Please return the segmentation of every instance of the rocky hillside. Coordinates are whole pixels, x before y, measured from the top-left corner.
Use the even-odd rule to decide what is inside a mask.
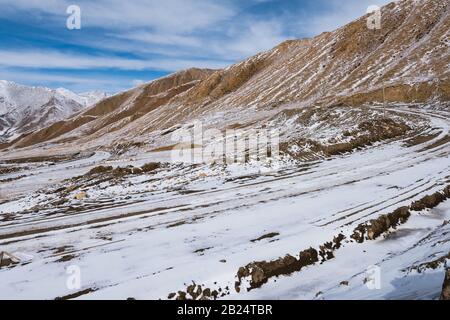
[[[195,119],[208,119],[207,123],[220,128],[237,125],[245,126],[271,119],[294,105],[298,108],[317,106],[347,105],[354,106],[368,103],[393,102],[415,103],[434,102],[448,102],[450,97],[449,66],[450,59],[449,40],[450,21],[448,0],[405,0],[389,4],[382,8],[382,26],[378,31],[367,28],[367,15],[335,31],[321,34],[311,39],[287,41],[269,51],[259,54],[233,66],[217,71],[192,69],[175,74],[120,94],[105,100],[88,110],[66,121],[59,122],[28,136],[18,139],[8,146],[14,148],[21,148],[51,142],[69,147],[82,144],[87,148],[96,148],[117,145],[117,140],[131,144],[148,143],[155,147],[168,141],[160,141],[163,134]]]

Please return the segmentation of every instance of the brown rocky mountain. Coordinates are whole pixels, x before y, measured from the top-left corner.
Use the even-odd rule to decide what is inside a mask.
[[[319,105],[324,107],[338,104],[353,105],[382,102],[423,103],[433,101],[448,102],[450,97],[449,67],[450,59],[450,36],[449,2],[445,0],[404,0],[391,3],[382,8],[381,30],[374,30],[367,27],[367,15],[332,32],[323,33],[311,39],[286,41],[273,49],[222,70],[209,70],[189,69],[106,99],[85,112],[24,137],[19,138],[6,147],[13,148],[22,148],[50,142],[69,148],[82,145],[86,148],[93,148],[150,143],[151,147],[161,146],[168,142],[160,141],[162,134],[192,120],[209,118],[208,122],[220,128],[225,128],[231,125],[245,126],[270,119],[283,112],[286,106],[300,108]]]

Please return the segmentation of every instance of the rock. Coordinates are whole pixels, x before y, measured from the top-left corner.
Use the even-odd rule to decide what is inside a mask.
[[[112,171],[113,169],[113,167],[111,166],[106,166],[108,167],[103,166],[99,166],[91,169],[88,173],[88,175],[93,175],[100,174]]]
[[[74,199],[78,200],[82,200],[86,198],[87,197],[87,193],[85,192],[80,192],[74,196]]]
[[[443,192],[443,194],[444,194],[446,198],[450,198],[450,185],[447,185]]]
[[[113,177],[117,178],[121,178],[127,175],[138,174],[142,172],[143,171],[139,168],[137,168],[132,166],[129,166],[125,167],[118,167],[112,170],[112,173]]]
[[[344,236],[341,232],[338,236],[334,237],[333,242],[334,244],[333,249],[335,250],[340,249],[340,248],[342,245],[342,241],[346,239],[345,234]]]
[[[416,211],[422,211],[426,209],[430,209],[434,208],[442,202],[446,200],[445,190],[444,189],[444,194],[440,192],[437,192],[431,195],[426,196],[421,199],[421,200],[414,202],[411,206],[411,210]]]
[[[187,296],[186,292],[180,291],[179,290],[176,300],[182,300],[180,301],[187,300]]]
[[[393,212],[389,214],[385,215],[381,215],[379,218],[371,220],[369,222],[361,224],[355,229],[351,237],[353,239],[360,243],[364,242],[366,236],[368,240],[375,240],[381,235],[386,232],[391,228],[396,228],[398,225],[403,224],[408,220],[410,216],[410,212],[408,207],[400,207]]]
[[[56,206],[60,206],[68,202],[70,200],[66,198],[62,198],[60,199],[59,199],[53,202],[52,204]]]
[[[443,284],[442,293],[440,299],[443,300],[450,300],[450,269],[447,269],[445,279]]]
[[[187,292],[195,301],[197,298],[197,294],[195,290],[197,286],[193,281],[193,284],[187,287]]]
[[[10,265],[15,265],[21,262],[21,260],[13,255],[6,252],[0,252],[0,268],[5,267],[12,266]]]
[[[304,266],[311,265],[317,262],[318,262],[318,253],[316,249],[310,248],[310,249],[300,252],[299,257],[299,261],[302,267]]]
[[[334,252],[333,242],[326,242],[325,244],[319,247],[320,251],[319,252],[320,257],[322,258],[322,262],[333,259],[334,257],[334,255],[333,250]]]
[[[141,167],[142,172],[145,173],[153,172],[154,171],[161,167],[161,164],[159,163],[148,163]]]
[[[240,288],[240,283],[241,282],[237,281],[235,283],[235,291],[238,293],[240,293],[241,289]]]
[[[168,299],[170,300],[174,298],[175,298],[176,294],[177,293],[171,293],[168,295]]]
[[[250,284],[252,288],[259,288],[264,284],[272,277],[283,275],[287,275],[300,270],[302,266],[299,260],[294,257],[290,255],[286,255],[286,256],[273,261],[267,262],[268,261],[253,262],[249,264],[245,267],[241,267],[238,272],[237,275],[240,285],[242,278],[248,277],[252,278]]]
[[[203,296],[205,297],[209,297],[207,298],[211,297],[211,289],[207,288],[203,291]]]

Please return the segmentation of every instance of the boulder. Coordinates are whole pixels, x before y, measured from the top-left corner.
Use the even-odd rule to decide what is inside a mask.
[[[450,300],[450,269],[447,269],[445,279],[443,285],[441,297],[440,299],[443,300]]]
[[[77,193],[74,197],[74,199],[78,200],[82,200],[86,198],[87,197],[87,193],[85,192],[81,192]]]

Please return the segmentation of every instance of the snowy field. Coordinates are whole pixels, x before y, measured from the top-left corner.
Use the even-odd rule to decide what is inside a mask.
[[[283,162],[278,170],[256,163],[226,166],[168,164],[148,174],[124,176],[119,183],[104,180],[90,186],[83,184],[83,194],[77,189],[67,191],[65,203],[58,203],[60,187],[70,184],[64,180],[83,175],[96,166],[141,166],[150,162],[166,162],[171,158],[169,152],[143,153],[128,157],[112,158],[111,154],[103,151],[51,165],[21,164],[26,170],[0,175],[0,249],[20,258],[20,263],[0,269],[0,299],[52,299],[70,296],[80,299],[167,299],[169,294],[184,290],[193,282],[223,293],[222,299],[435,299],[439,297],[444,275],[444,263],[433,269],[416,267],[444,256],[450,252],[450,225],[443,222],[450,220],[450,201],[445,201],[435,208],[413,213],[407,222],[376,240],[357,243],[349,238],[356,226],[444,189],[450,182],[449,112],[443,111],[423,111],[405,108],[394,112],[419,116],[430,125],[415,134],[430,137],[411,145],[406,140],[412,138],[391,139],[357,151],[325,160],[306,161],[299,163]],[[235,291],[237,269],[254,261],[273,260],[286,255],[298,256],[300,251],[321,245],[340,233],[347,237],[333,259],[312,265],[289,275],[272,278],[259,289]],[[371,288],[365,282],[368,271],[375,267],[379,267],[379,287]],[[71,288],[66,285],[74,266],[80,271],[80,288]]]

